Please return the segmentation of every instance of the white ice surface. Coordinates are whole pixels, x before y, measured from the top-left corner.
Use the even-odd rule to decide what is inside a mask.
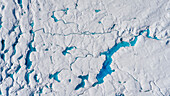
[[[170,96],[170,0],[4,0],[0,0],[0,68],[0,95],[5,96],[83,96]],[[96,77],[102,68],[105,57],[104,55],[100,55],[100,53],[112,48],[116,43],[120,43],[121,39],[126,42],[132,39],[134,40],[134,36],[138,36],[135,46],[123,47],[112,55],[113,60],[110,67],[116,71],[104,77],[104,82],[95,86],[91,86],[98,81]],[[157,37],[159,40],[148,38],[146,32],[139,36],[140,30],[145,30],[149,27],[151,37]],[[75,90],[76,86],[82,82],[84,80],[85,85],[77,90]],[[67,51],[66,56],[62,52],[69,47],[73,47],[72,49]],[[30,68],[26,65],[29,60],[33,63]],[[88,79],[82,79],[77,76],[85,76],[88,75]],[[50,78],[50,75],[52,75],[56,74],[57,80],[54,77]],[[35,50],[30,52],[32,46]],[[99,10],[99,12],[95,12],[95,10]]]

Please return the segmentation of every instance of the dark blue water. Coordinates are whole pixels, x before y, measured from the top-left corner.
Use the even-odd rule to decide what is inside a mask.
[[[52,89],[52,82],[50,85],[50,89]]]
[[[71,61],[70,68],[71,72],[72,70],[72,65],[77,61],[78,57],[75,57],[75,59],[72,63]]]
[[[98,9],[100,10],[95,10],[96,13],[100,12],[102,10]]]
[[[169,44],[169,40],[167,40],[166,43],[167,46]]]
[[[37,79],[37,74],[34,75],[34,80],[37,82],[39,82],[39,79]]]
[[[63,53],[61,54],[66,55],[67,53],[70,54],[68,51],[68,50],[72,50],[73,48],[77,48],[73,46],[69,47],[65,47],[67,48],[61,52]]]
[[[2,82],[3,78],[1,74],[0,75],[0,84]],[[3,69],[3,66],[2,68],[1,66],[0,71],[2,73]]]
[[[33,95],[35,94],[33,90],[29,95],[30,96],[35,96]],[[39,96],[40,96],[40,95],[39,94]]]
[[[117,24],[113,24],[112,27],[109,28],[111,31],[116,25]]]
[[[3,79],[2,74],[0,74],[0,83],[1,83]]]
[[[71,79],[69,79],[69,82],[71,82]]]
[[[6,77],[7,79],[8,77],[12,78],[13,81],[13,74],[7,72],[11,69],[11,65],[9,69],[8,67],[5,71]],[[4,79],[5,79],[5,78],[4,77]]]
[[[5,7],[3,4],[1,9],[3,10]]]
[[[14,83],[13,74],[7,74],[9,75],[8,78],[9,76],[12,80],[12,84],[6,88],[6,96],[9,96],[9,90],[12,86],[13,88],[13,81]]]
[[[153,39],[159,40],[156,36],[152,37],[148,35],[150,35],[150,30],[148,29],[146,30],[142,30],[140,31],[138,36],[142,35],[143,33],[147,32],[146,37]]]
[[[130,41],[130,45],[133,46],[135,45],[138,39],[138,36],[135,36],[135,39],[132,41]]]
[[[18,65],[15,71],[17,74],[20,69],[22,67],[19,65]]]
[[[110,57],[122,47],[128,47],[131,45],[127,42],[121,41],[123,42],[121,42],[117,44],[117,42],[111,49],[107,49],[109,50],[100,54],[103,55],[107,56],[106,57],[106,59],[103,64],[102,68],[99,73],[98,75],[97,73],[96,80],[97,78],[98,82],[96,82],[92,85],[93,87],[97,85],[98,84],[100,84],[104,82],[103,79],[103,78],[109,74],[110,74],[116,70],[112,70],[110,66],[111,62],[112,64],[112,58]]]
[[[2,27],[2,17],[0,17],[0,30]]]
[[[28,47],[29,49],[26,55],[26,63],[25,64],[27,69],[31,69],[30,68],[32,64],[32,60],[31,62],[30,57],[31,52],[35,51],[37,50],[33,47],[32,46],[33,41],[34,43],[34,39],[32,40],[30,41],[32,42],[28,43]]]
[[[1,51],[3,51],[5,47],[5,40],[3,39],[1,40],[2,48],[1,46]]]
[[[29,6],[29,2],[27,5],[27,9],[29,10],[30,9]]]
[[[116,93],[115,96],[126,96],[122,93]]]
[[[112,58],[111,58],[114,53],[118,51],[121,47],[125,47],[134,46],[136,43],[138,39],[138,36],[139,36],[143,34],[145,32],[147,32],[146,37],[154,39],[156,38],[151,38],[153,37],[149,36],[150,32],[148,28],[147,30],[143,30],[139,32],[139,35],[134,37],[136,38],[132,41],[132,40],[129,42],[125,42],[123,41],[119,43],[115,42],[115,45],[110,49],[108,49],[108,51],[103,52],[99,55],[105,55],[105,61],[103,63],[102,69],[100,69],[100,70],[96,77],[97,81],[98,82],[96,82],[92,85],[93,87],[97,85],[98,84],[100,84],[104,82],[104,80],[103,80],[106,75],[107,77],[108,73],[109,75],[116,70],[112,70],[110,66],[110,65],[112,62]]]
[[[17,18],[15,14],[15,9],[13,9],[12,12],[14,16],[15,20],[17,20]]]
[[[18,56],[18,60],[21,60],[19,59],[23,58],[23,56],[22,54],[19,58]]]
[[[58,80],[58,74],[61,72],[57,72],[53,74],[49,74],[49,78],[52,79],[52,78],[57,81],[60,82],[59,78]]]
[[[18,42],[18,40],[20,37],[20,36],[22,33],[20,29],[20,26],[19,29],[20,31],[17,37],[16,36],[15,41],[12,45],[12,49],[13,49],[12,53],[10,57],[10,64],[9,69],[8,67],[5,71],[6,75],[6,78],[9,77],[12,79],[12,84],[6,88],[6,95],[9,96],[9,90],[13,85],[14,79],[13,78],[13,74],[8,73],[8,72],[11,68],[12,64],[13,66],[12,59],[13,55],[14,56],[16,52],[15,48]],[[9,51],[7,50],[5,50],[5,53]]]
[[[26,62],[25,64],[27,69],[31,69],[30,68],[32,64],[32,60],[31,62],[30,57],[31,52],[35,51],[37,50],[33,47],[32,46],[32,42],[34,41],[32,41],[28,44],[29,48],[29,49],[26,55],[26,60],[25,58]]]
[[[39,94],[41,94],[43,90],[43,88],[39,88]]]
[[[80,0],[76,0],[75,5],[75,9],[77,9],[78,5],[78,1]]]
[[[68,8],[60,10],[64,12],[64,14],[67,14],[67,11],[70,9]]]
[[[10,50],[7,49],[3,52],[6,53]]]
[[[18,4],[19,4],[21,8],[23,8],[22,4],[22,0],[18,0]]]
[[[13,80],[13,74],[5,73],[9,76],[6,77],[11,77]]]
[[[34,70],[29,71],[31,72],[26,72],[25,75],[25,79],[27,84],[29,84],[30,80],[29,82],[29,76]]]
[[[22,35],[22,32],[21,29],[18,35],[15,40],[15,41],[12,45],[13,52],[11,56],[10,57],[11,59],[14,54],[15,56],[16,51],[16,46],[21,35]],[[19,28],[20,30],[20,27]]]
[[[10,29],[8,33],[10,35],[14,30],[15,32],[15,29],[19,26],[15,26],[14,23],[11,29]]]
[[[31,31],[30,29],[30,33],[33,37],[33,39],[28,43],[28,47],[29,49],[26,55],[26,60],[25,58],[26,62],[25,64],[27,69],[31,69],[30,68],[32,64],[32,60],[31,62],[30,57],[31,52],[36,51],[36,48],[33,47],[32,44],[34,41],[35,34],[32,29]],[[35,23],[32,23],[30,24],[33,29],[34,24]]]
[[[30,23],[30,25],[33,29],[34,25],[34,22]]]
[[[48,48],[46,48],[45,51],[48,51]]]
[[[10,57],[10,65],[11,63],[10,67],[14,64],[12,62],[12,58],[16,53],[16,46],[18,43],[18,41],[21,35],[22,35],[22,32],[19,25],[19,29],[20,31],[18,35],[15,39],[15,41],[12,45],[12,47],[13,51]]]
[[[16,69],[15,72],[18,73],[18,72],[21,68],[20,64],[19,64]],[[20,56],[20,58],[19,56],[17,60],[19,61],[22,57],[23,59],[23,55]]]
[[[28,49],[25,60],[26,62],[25,61],[26,69],[30,69],[31,65],[32,65],[32,61],[30,60],[30,56],[31,52],[36,51],[36,50],[32,45],[32,44],[34,41],[35,34],[32,29],[33,29],[34,23],[33,21],[30,25],[32,28],[30,31],[30,35],[31,34],[33,38],[28,44],[29,51]],[[26,72],[25,75],[25,79],[28,85],[29,83],[29,76],[34,70],[29,71],[31,72]]]
[[[75,89],[76,90],[78,90],[80,88],[84,88],[85,84],[84,80],[88,80],[88,74],[84,76],[79,75],[81,76],[78,76],[78,78],[82,79],[80,84],[77,85]]]
[[[5,61],[5,56],[2,52],[2,54],[0,54],[1,55],[1,59]]]
[[[2,95],[1,89],[0,91],[0,95]]]
[[[53,10],[51,18],[52,17],[54,20],[54,22],[58,22],[59,21],[54,15],[55,10],[54,12]]]

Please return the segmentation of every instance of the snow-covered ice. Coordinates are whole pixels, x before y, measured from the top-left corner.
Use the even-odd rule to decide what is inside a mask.
[[[0,96],[169,96],[170,94],[170,14],[170,0],[0,0]]]

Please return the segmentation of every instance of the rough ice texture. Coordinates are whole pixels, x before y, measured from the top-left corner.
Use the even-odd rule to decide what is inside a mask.
[[[170,48],[170,0],[0,0],[0,95],[5,96],[88,96],[170,96]]]

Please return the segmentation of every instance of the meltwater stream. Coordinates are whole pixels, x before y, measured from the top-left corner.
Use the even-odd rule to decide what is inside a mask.
[[[27,69],[31,69],[30,68],[32,64],[32,60],[31,62],[30,57],[31,52],[36,51],[36,48],[33,47],[32,44],[34,41],[35,34],[32,29],[31,31],[30,29],[30,34],[33,35],[33,39],[28,43],[28,47],[29,49],[26,55],[26,60],[25,58],[26,62],[25,64]],[[34,24],[35,23],[32,23],[30,24],[33,29]]]
[[[29,80],[29,76],[34,70],[29,71],[31,72],[26,72],[25,77],[26,82],[28,85],[30,81]]]
[[[2,17],[0,17],[0,30],[2,26]]]
[[[1,50],[2,52],[5,48],[5,40],[3,39],[1,40],[1,44],[2,48],[1,46]],[[5,53],[4,55],[5,51],[4,53],[0,53],[0,55],[1,59],[5,61]]]
[[[54,12],[53,10],[51,18],[55,19],[54,20],[54,22],[58,22],[59,21],[54,15],[55,10]]]
[[[1,51],[3,51],[5,47],[5,40],[3,39],[1,40],[2,48],[1,46]]]
[[[34,23],[33,21],[30,25],[32,28],[30,31],[30,34],[33,35],[33,38],[28,44],[29,51],[28,49],[25,60],[26,69],[30,69],[32,64],[32,61],[30,59],[31,52],[36,51],[36,48],[33,47],[32,44],[34,41],[35,34],[32,29],[33,29]],[[27,83],[28,85],[29,83],[29,75],[35,70],[31,70],[29,73],[28,70],[25,74],[25,79]]]
[[[69,8],[64,8],[66,9],[61,9],[61,11],[65,12],[63,13],[67,15],[67,10],[68,12]]]
[[[138,39],[138,36],[142,35],[144,32],[147,32],[146,37],[153,39],[160,40],[156,37],[152,38],[153,37],[149,36],[150,32],[149,29],[145,29],[147,30],[143,30],[138,33],[140,34],[134,37],[136,38],[132,41],[128,42],[121,41],[123,42],[118,43],[116,42],[114,46],[110,49],[108,49],[108,51],[103,52],[99,55],[105,55],[105,61],[103,63],[102,69],[100,69],[100,70],[96,77],[97,81],[98,82],[96,82],[92,85],[93,87],[97,85],[98,84],[100,84],[104,82],[104,80],[103,80],[106,75],[107,77],[108,73],[109,75],[116,70],[112,70],[110,66],[110,65],[112,62],[112,55],[116,52],[122,47],[126,47],[133,46],[135,45]]]
[[[18,35],[15,40],[15,41],[12,45],[12,47],[13,51],[11,56],[9,57],[11,58],[10,61],[11,65],[13,65],[12,61],[11,61],[13,56],[16,54],[16,46],[18,43],[18,41],[20,37],[22,34],[22,32],[20,27],[19,25],[19,29],[20,31]]]

